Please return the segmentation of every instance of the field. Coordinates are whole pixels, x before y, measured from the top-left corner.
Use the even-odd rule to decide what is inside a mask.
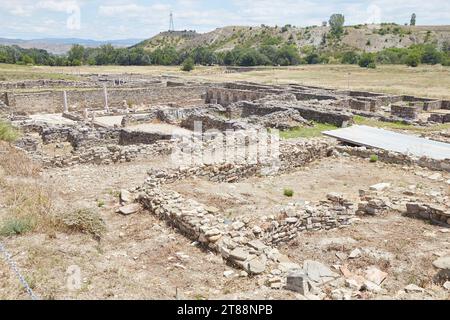
[[[198,80],[205,80],[213,82],[222,81],[248,81],[272,84],[280,84],[293,83],[342,89],[363,90],[396,94],[404,94],[429,97],[450,99],[450,67],[437,66],[421,66],[414,68],[398,65],[382,65],[373,70],[350,65],[309,65],[294,67],[282,67],[270,69],[263,68],[259,71],[254,71],[239,73],[224,73],[224,67],[198,67],[191,73],[182,72],[179,67],[171,67],[155,66],[143,67],[131,66],[127,67],[113,66],[53,67],[37,66],[33,67],[29,66],[4,65],[0,64],[0,80],[39,79],[62,79],[73,80],[78,79],[81,74],[123,74],[125,78],[127,74],[140,74],[148,76],[153,76],[162,74],[176,76],[182,76],[187,79]]]

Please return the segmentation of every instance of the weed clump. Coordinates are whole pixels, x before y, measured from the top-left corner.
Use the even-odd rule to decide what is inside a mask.
[[[378,155],[373,154],[372,156],[371,154],[369,161],[372,163],[374,163],[378,161],[379,160]]]
[[[95,238],[99,240],[106,229],[105,224],[103,220],[100,216],[98,212],[91,209],[85,208],[81,208],[83,209],[78,209],[73,212],[66,214],[62,215],[62,221],[65,226],[70,230],[85,233],[92,234]]]
[[[292,197],[294,193],[294,191],[293,190],[289,188],[285,188],[283,192],[284,196],[288,197]]]

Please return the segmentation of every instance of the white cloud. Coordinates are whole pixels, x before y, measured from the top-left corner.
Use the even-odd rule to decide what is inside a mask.
[[[80,3],[76,0],[64,0],[60,1],[54,0],[42,0],[44,1],[40,1],[36,4],[36,8],[43,9],[45,9],[53,11],[64,12],[68,12],[72,10],[74,10],[74,8],[80,8]]]
[[[132,3],[131,4],[115,5],[104,5],[106,6],[101,5],[98,10],[99,14],[103,16],[114,17],[118,16],[123,17],[146,17],[158,14],[158,15],[164,12],[168,12],[170,10],[170,6],[162,4],[158,4],[147,6],[143,6]]]

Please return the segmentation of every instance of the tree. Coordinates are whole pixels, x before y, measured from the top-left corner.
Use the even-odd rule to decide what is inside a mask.
[[[85,49],[82,45],[81,45],[76,44],[72,46],[68,53],[68,59],[70,64],[73,65],[78,65],[82,63],[84,59]]]
[[[442,53],[438,51],[434,45],[424,45],[422,49],[422,53],[421,62],[426,64],[430,64],[434,65],[440,63],[442,59]]]
[[[359,54],[354,51],[346,51],[348,52],[344,52],[341,59],[341,63],[346,64],[357,64],[358,62]]]
[[[339,37],[342,35],[344,29],[343,28],[343,24],[344,26],[345,19],[344,15],[340,14],[332,14],[329,20],[329,24],[331,28],[331,32],[334,36]]]
[[[417,67],[419,64],[421,60],[420,54],[419,53],[415,51],[411,51],[406,58],[406,65],[412,67]]]
[[[411,26],[415,26],[416,24],[416,15],[414,12],[411,17],[410,24]]]
[[[366,53],[366,52],[362,54],[359,59],[358,64],[361,67],[370,68],[374,68],[376,67],[375,60],[375,55],[371,53]]]
[[[194,62],[193,58],[189,57],[183,63],[182,67],[182,71],[189,72],[193,70],[194,68]]]

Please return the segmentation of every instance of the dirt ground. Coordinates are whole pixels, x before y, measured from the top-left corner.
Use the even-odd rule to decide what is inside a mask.
[[[353,157],[332,157],[317,161],[294,172],[275,176],[250,178],[240,182],[231,184],[227,183],[215,183],[201,179],[191,179],[175,183],[171,185],[176,191],[190,198],[196,198],[201,202],[219,208],[229,216],[241,216],[247,214],[256,214],[263,215],[274,214],[277,210],[277,206],[301,200],[316,202],[326,199],[326,195],[331,192],[338,192],[343,194],[345,198],[354,201],[359,200],[359,189],[368,190],[370,186],[385,182],[391,183],[393,192],[397,188],[405,188],[412,186],[426,190],[439,192],[444,194],[450,191],[448,185],[416,175],[424,170],[416,170],[404,169],[400,166],[381,163],[370,163],[366,160]],[[292,189],[294,193],[293,197],[285,197],[282,192],[286,188]]]
[[[164,222],[145,211],[125,217],[115,212],[119,205],[118,191],[123,188],[130,188],[142,184],[149,168],[168,166],[164,157],[149,161],[125,163],[112,166],[83,165],[62,169],[48,169],[37,179],[55,187],[57,205],[67,210],[82,204],[95,208],[100,201],[105,204],[98,209],[108,229],[99,242],[87,234],[58,232],[27,233],[23,235],[1,238],[37,295],[44,299],[166,299],[184,298],[195,299],[243,299],[250,298],[273,299],[299,299],[298,295],[290,291],[269,289],[264,284],[264,279],[259,277],[240,277],[228,279],[223,274],[225,270],[234,270],[223,263],[220,257],[197,246]],[[308,259],[314,259],[330,266],[345,263],[355,272],[368,265],[375,265],[388,273],[385,298],[405,298],[405,294],[396,296],[398,290],[411,283],[420,285],[430,292],[429,297],[445,299],[449,296],[430,282],[435,273],[431,261],[450,250],[450,233],[441,232],[442,228],[393,212],[379,217],[364,217],[356,224],[348,228],[319,232],[303,233],[291,244],[282,246],[279,250],[299,264]],[[450,192],[445,182],[436,182],[398,166],[390,166],[380,163],[370,164],[366,161],[343,157],[323,159],[295,172],[265,179],[254,178],[233,184],[213,184],[199,179],[182,181],[172,184],[173,189],[202,203],[218,207],[231,215],[251,213],[268,214],[267,209],[299,199],[314,201],[323,200],[327,192],[339,191],[349,198],[357,197],[358,190],[380,182],[393,182],[393,190],[413,185],[438,192]],[[0,264],[0,299],[28,299],[27,295],[4,260]],[[78,266],[81,273],[81,288],[71,291],[67,284],[70,279],[68,268],[73,265]],[[347,252],[359,247],[364,253],[359,259],[340,261],[335,252]],[[295,190],[293,199],[284,197],[282,191],[285,186]]]

